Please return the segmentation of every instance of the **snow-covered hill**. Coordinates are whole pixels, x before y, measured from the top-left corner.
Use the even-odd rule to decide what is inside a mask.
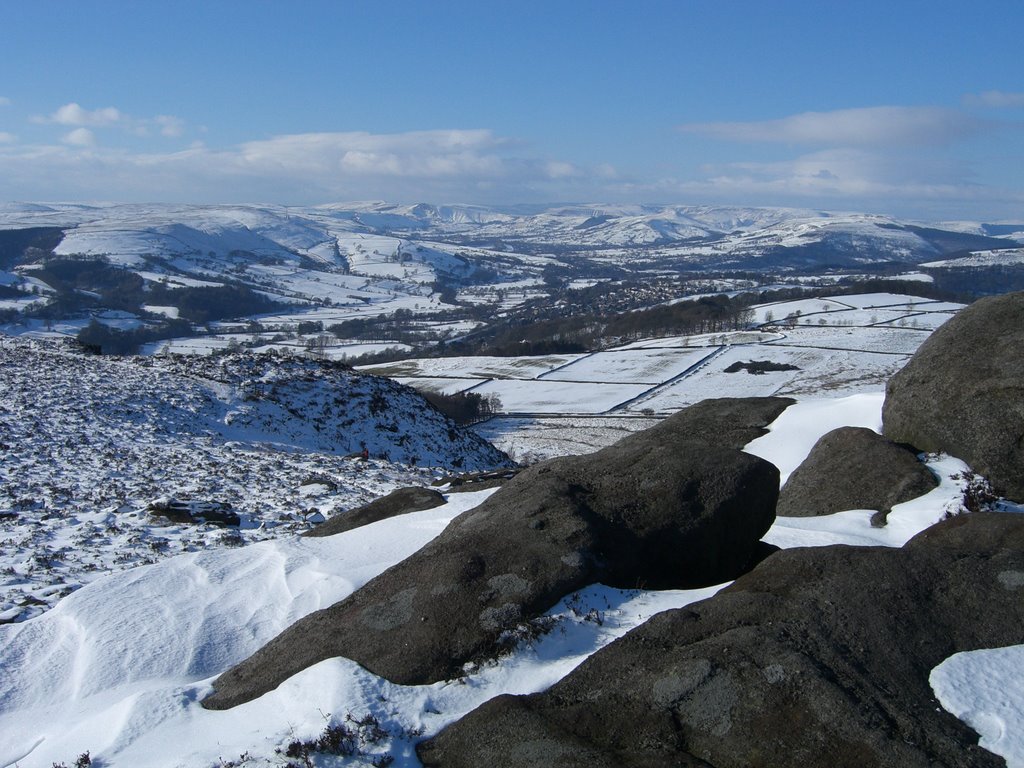
[[[953,269],[986,267],[1019,266],[1024,265],[1024,248],[1010,248],[997,250],[975,251],[963,256],[925,263],[920,266],[932,269]]]
[[[93,319],[120,328],[146,328],[140,343],[207,336],[207,350],[245,341],[251,347],[321,345],[327,331],[332,360],[427,346],[438,340],[454,341],[537,299],[554,298],[563,287],[584,288],[599,282],[655,283],[706,270],[758,271],[765,286],[852,268],[863,278],[969,251],[1012,249],[1014,226],[958,223],[945,230],[877,215],[774,208],[586,204],[500,210],[473,206],[365,202],[301,208],[269,205],[162,205],[0,204],[0,323],[7,333],[77,334]],[[385,319],[396,319],[390,333],[368,334],[366,324]],[[661,295],[660,301],[707,289],[693,285]],[[972,290],[959,276],[953,284],[937,286],[958,292]],[[971,274],[983,294],[994,281]],[[210,334],[244,331],[244,337],[210,339]],[[185,341],[169,343],[171,350],[191,347]],[[169,317],[184,321],[169,328]]]
[[[451,269],[452,255],[488,262],[488,243],[503,254],[532,254],[547,249],[609,250],[612,256],[621,249],[654,248],[648,256],[689,254],[696,263],[720,263],[780,254],[795,248],[800,255],[813,245],[851,261],[919,261],[972,247],[999,247],[1007,242],[991,236],[983,224],[932,228],[875,215],[806,210],[696,206],[616,206],[595,204],[506,211],[471,206],[395,205],[384,203],[352,203],[305,208],[274,206],[239,206],[20,204],[0,204],[0,228],[61,227],[66,234],[56,253],[67,255],[107,256],[132,268],[143,262],[185,269],[188,263],[174,264],[175,257],[203,256],[259,260],[301,265],[304,259],[366,275],[345,258],[362,237],[377,237],[367,245],[383,259],[425,263],[432,275],[412,282],[427,282]],[[433,257],[415,249],[423,240],[441,244]]]
[[[260,540],[305,529],[313,519],[350,509],[403,485],[428,483],[438,474],[508,465],[505,457],[474,434],[457,428],[412,390],[382,378],[357,374],[340,366],[287,357],[245,355],[131,358],[89,357],[68,344],[0,338],[0,536],[4,563],[0,577],[0,622],[27,619],[54,604],[62,596],[106,572],[155,561],[180,552]],[[170,500],[227,505],[242,521],[238,530],[208,525],[172,524],[149,513],[152,504]],[[355,459],[366,448],[369,460]]]

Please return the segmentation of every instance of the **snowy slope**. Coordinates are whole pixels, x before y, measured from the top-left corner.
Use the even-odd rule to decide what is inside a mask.
[[[99,358],[80,354],[73,346],[0,337],[0,444],[0,541],[4,541],[0,591],[0,621],[24,620],[55,604],[61,597],[110,570],[156,561],[177,553],[285,535],[307,528],[312,509],[326,516],[353,508],[402,485],[429,483],[436,474],[488,468],[508,463],[500,453],[471,433],[458,430],[410,389],[389,381],[302,359],[240,355],[155,358]],[[166,499],[227,504],[242,518],[241,530],[169,523],[148,513],[151,503]],[[371,461],[351,459],[366,446]]]
[[[922,267],[934,269],[965,268],[1000,266],[1018,266],[1024,264],[1024,248],[1010,248],[999,250],[977,251],[957,258],[934,261],[921,264]]]

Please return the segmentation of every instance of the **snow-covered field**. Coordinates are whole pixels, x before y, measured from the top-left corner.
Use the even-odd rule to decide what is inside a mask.
[[[1024,249],[1015,248],[990,251],[978,251],[962,257],[936,261],[921,265],[932,268],[968,268],[984,266],[999,266],[1024,264]]]
[[[586,356],[557,370],[543,375],[543,380],[579,382],[608,382],[615,381],[634,384],[659,384],[680,374],[695,365],[709,353],[706,349],[649,349],[639,350],[609,351]]]
[[[942,313],[958,310],[961,306],[947,302],[940,302],[910,295],[879,293],[802,300],[765,304],[754,308],[755,322],[765,324],[775,323],[809,325],[816,324],[850,326],[865,326],[888,322],[898,322],[905,317],[910,325],[915,318],[935,312]]]
[[[257,354],[277,351],[300,356],[310,354],[310,348],[303,339],[289,341],[261,343],[259,336],[254,334],[219,334],[205,337],[190,337],[153,342],[145,345],[140,349],[140,354],[151,355],[167,354],[188,355],[208,355],[213,351],[224,351],[248,342],[250,351]],[[398,343],[351,342],[347,343],[331,337],[325,337],[325,345],[316,347],[316,356],[321,359],[340,361],[352,360],[368,354],[397,351],[408,351],[412,349],[409,345]]]
[[[908,327],[915,329],[934,330],[944,323],[954,314],[956,310],[947,312],[943,311],[928,312],[920,314],[912,314],[901,317],[895,320],[890,320],[879,324],[880,326],[889,327],[897,327],[904,328]]]
[[[486,381],[481,379],[430,377],[396,377],[396,381],[411,386],[424,393],[438,393],[449,395],[469,390]]]
[[[532,380],[579,359],[581,354],[515,357],[498,357],[480,356],[460,358],[436,358],[398,361],[398,362],[365,367],[361,369],[374,374],[401,377],[454,378],[489,379],[496,378]]]
[[[556,445],[575,453],[568,441],[550,441],[550,431],[537,416],[559,417],[573,413],[590,416],[665,415],[704,399],[725,394],[736,396],[807,395],[822,391],[847,394],[876,390],[909,359],[934,328],[949,319],[962,305],[894,294],[867,294],[766,304],[753,308],[755,318],[766,324],[761,329],[641,340],[592,354],[513,358],[478,357],[415,359],[367,367],[368,371],[392,377],[419,389],[449,393],[463,391],[497,396],[499,414],[523,416],[526,421],[515,428],[517,450],[536,456],[549,456]],[[758,373],[725,371],[730,365],[765,361],[789,368]],[[488,438],[507,451],[512,444],[498,430],[488,427]],[[523,432],[533,429],[544,447],[525,448]],[[798,321],[791,326],[781,321],[789,316]]]
[[[502,412],[513,414],[603,414],[642,394],[648,389],[648,385],[610,382],[572,382],[545,380],[522,381],[518,380],[493,379],[475,387],[472,391],[485,396],[496,395]]]
[[[722,348],[701,367],[685,377],[653,389],[627,408],[634,411],[649,408],[659,413],[668,413],[707,398],[721,396],[725,392],[738,396],[807,395],[822,391],[853,392],[876,389],[903,365],[909,356],[813,347],[787,347],[772,345],[759,345],[754,347],[740,346]],[[752,373],[746,370],[727,372],[735,364],[755,362],[765,361],[792,369]]]
[[[891,353],[906,355],[913,354],[934,328],[931,324],[917,328],[897,326],[879,326],[861,327],[802,325],[784,331],[778,338],[769,342],[775,346],[795,346],[870,352]],[[941,322],[948,320],[951,314],[942,312]],[[926,316],[930,322],[939,315],[931,314]]]
[[[496,417],[475,426],[473,430],[500,448],[516,461],[531,463],[550,457],[588,453],[604,447],[631,433],[651,426],[658,421],[657,417],[632,414],[620,416],[598,416],[578,414],[570,416]]]
[[[589,655],[656,612],[711,596],[717,589],[666,592],[622,591],[596,585],[564,600],[550,610],[556,629],[498,662],[469,671],[463,679],[426,686],[394,686],[344,659],[330,659],[302,672],[259,699],[224,712],[209,712],[198,706],[218,673],[245,657],[299,617],[339,599],[435,537],[454,516],[480,502],[490,491],[449,495],[449,504],[322,539],[283,538],[235,548],[185,553],[156,564],[98,578],[34,620],[0,628],[0,765],[49,768],[55,761],[69,764],[87,751],[94,763],[106,766],[281,766],[289,743],[316,738],[329,725],[354,721],[375,722],[380,729],[363,728],[362,756],[329,764],[381,765],[389,755],[397,766],[417,766],[413,745],[497,694],[544,690]],[[943,664],[932,677],[937,694],[947,706],[981,727],[987,746],[1006,756],[1010,766],[1024,765],[1022,698],[1007,701],[1004,679],[1014,679],[1024,656],[1024,648],[959,655]],[[896,546],[957,507],[962,490],[954,476],[964,465],[945,456],[928,459],[942,484],[925,497],[894,508],[886,529],[871,528],[869,510],[851,511],[823,518],[778,521],[765,538],[782,546],[811,546],[840,542]],[[878,393],[803,402],[790,408],[750,449],[790,470],[820,434],[840,424],[878,426],[882,395]]]
[[[724,333],[706,334],[700,334],[685,336],[673,336],[645,339],[616,347],[615,350],[652,349],[662,349],[743,344],[753,344],[769,342],[785,338],[781,331],[756,330],[729,331]]]

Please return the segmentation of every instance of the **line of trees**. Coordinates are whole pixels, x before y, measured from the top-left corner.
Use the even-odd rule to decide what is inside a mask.
[[[752,305],[762,300],[758,294],[743,294],[733,297],[719,295],[606,316],[590,313],[556,317],[529,316],[509,319],[469,335],[462,340],[445,345],[443,355],[469,355],[476,354],[511,356],[576,353],[590,351],[640,338],[670,335],[689,335],[701,333],[718,333],[746,328],[753,320]],[[550,313],[556,313],[559,307],[553,307]]]
[[[141,314],[143,305],[174,306],[178,308],[180,317],[198,323],[275,311],[281,308],[280,304],[240,283],[211,286],[172,286],[159,282],[147,282],[137,273],[96,260],[53,259],[32,274],[54,288],[57,294],[37,314],[44,317],[60,317],[95,306]]]
[[[493,416],[500,411],[500,402],[497,396],[492,394],[486,396],[472,392],[464,392],[452,394],[444,394],[436,392],[422,392],[423,397],[432,405],[443,414],[449,417],[458,425],[469,425],[483,421]]]
[[[183,319],[175,319],[153,326],[142,326],[136,329],[124,330],[111,327],[94,319],[76,335],[76,339],[85,349],[96,354],[111,355],[125,355],[136,354],[142,345],[165,339],[193,335],[191,322]]]

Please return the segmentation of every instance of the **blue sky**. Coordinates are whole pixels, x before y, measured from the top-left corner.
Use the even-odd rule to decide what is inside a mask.
[[[791,0],[635,2],[289,2],[177,0],[173,3],[33,0],[0,6],[0,199],[311,203],[360,199],[507,204],[565,201],[592,202],[778,205],[868,211],[928,219],[1024,219],[1024,2],[869,1],[831,4]]]

